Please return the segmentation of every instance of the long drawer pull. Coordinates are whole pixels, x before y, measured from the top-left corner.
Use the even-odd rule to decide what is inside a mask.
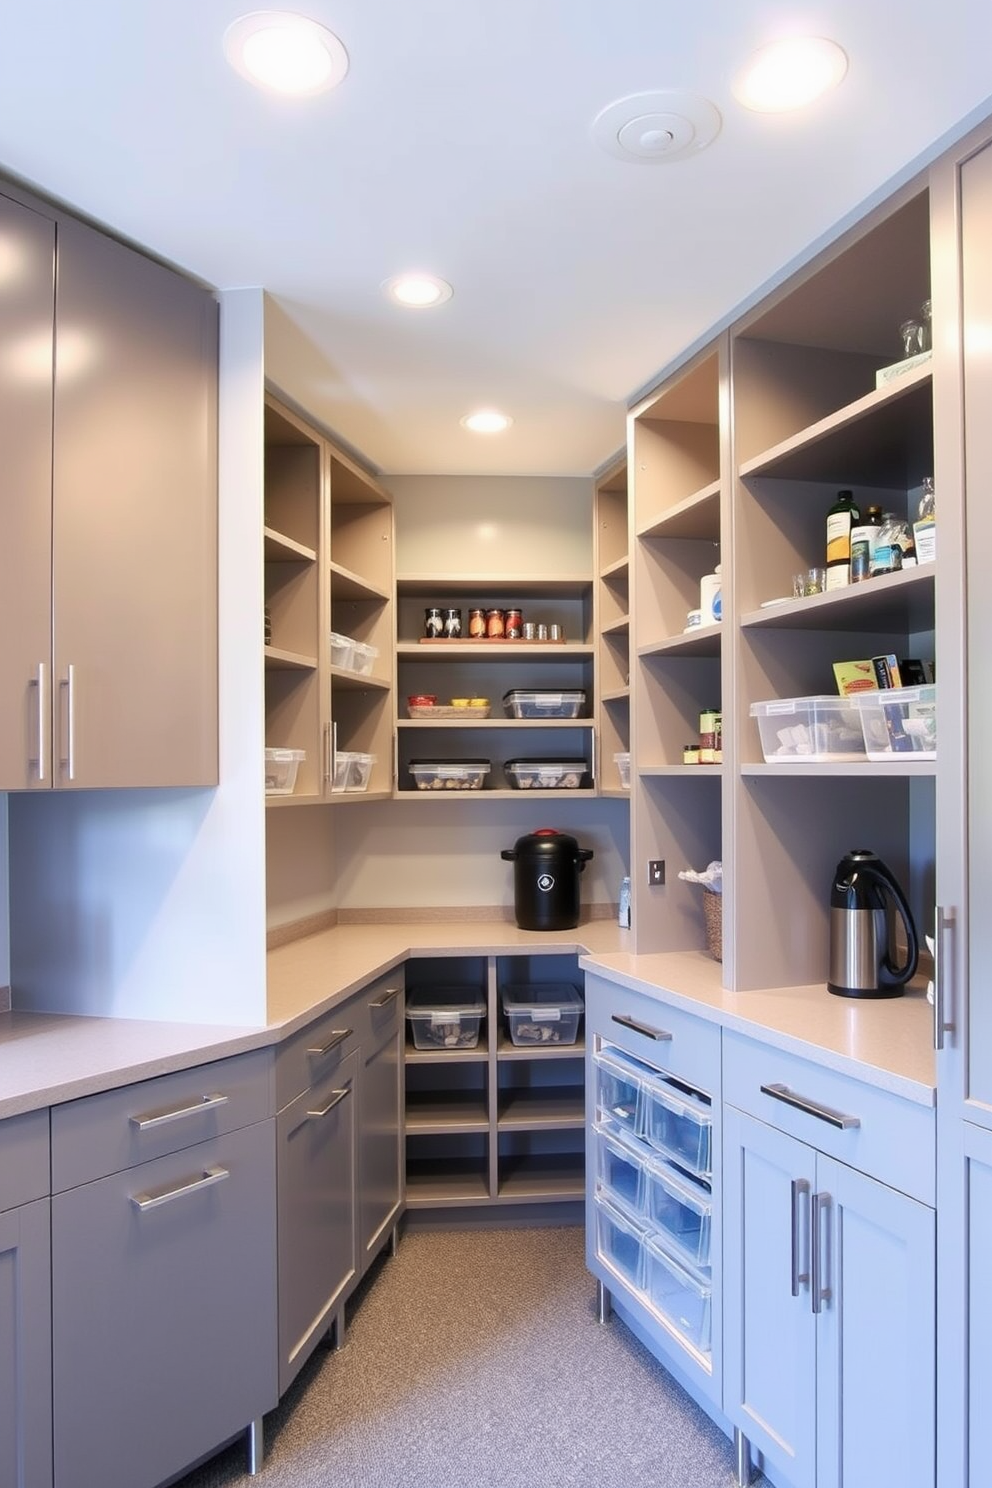
[[[332,1098],[326,1106],[318,1110],[310,1110],[306,1113],[308,1117],[318,1119],[324,1117],[348,1095],[352,1092],[350,1085],[342,1089],[333,1091]]]
[[[131,1125],[143,1132],[199,1113],[227,1103],[229,1096],[219,1093],[215,1093],[196,1098],[193,1102],[182,1106],[160,1110],[140,1115],[132,1115],[129,1119]]]
[[[382,997],[369,1003],[370,1008],[378,1010],[387,1006],[397,998],[403,991],[403,986],[399,986],[388,989]]]
[[[204,1170],[201,1177],[189,1179],[173,1187],[162,1190],[155,1190],[130,1196],[131,1203],[142,1213],[163,1205],[183,1196],[199,1191],[223,1181],[230,1176],[230,1170],[220,1167],[213,1167]]]
[[[321,1047],[311,1047],[307,1049],[307,1054],[316,1058],[324,1057],[345,1040],[352,1036],[353,1031],[350,1027],[334,1031],[328,1043]]]
[[[811,1309],[814,1314],[820,1314],[824,1303],[831,1300],[832,1292],[829,1282],[829,1233],[824,1234],[823,1216],[829,1214],[831,1200],[829,1194],[817,1193],[812,1196],[811,1209],[811,1271],[812,1275],[811,1298]]]
[[[611,1020],[619,1024],[656,1041],[672,1041],[673,1037],[671,1032],[644,1024],[626,1015],[613,1014]]]
[[[806,1208],[804,1200],[809,1196],[809,1183],[804,1179],[793,1179],[791,1183],[791,1296],[799,1297],[801,1286],[810,1284],[810,1261],[807,1253],[805,1264],[801,1269],[800,1254],[800,1244],[801,1212]]]
[[[859,1117],[838,1112],[830,1108],[797,1094],[781,1083],[775,1083],[759,1086],[762,1093],[823,1121],[836,1128],[846,1130],[860,1127],[861,1121]]]

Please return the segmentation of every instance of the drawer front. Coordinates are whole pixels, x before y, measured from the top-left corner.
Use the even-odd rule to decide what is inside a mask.
[[[349,1000],[360,1041],[367,1048],[380,1045],[395,1036],[398,1029],[402,1028],[405,1014],[405,988],[404,967],[401,965],[373,982]]]
[[[587,973],[586,978],[586,1042],[595,1048],[597,1039],[627,1051],[636,1058],[693,1085],[716,1099],[720,1094],[720,1027],[666,1003],[662,999],[619,986]]]
[[[52,1110],[52,1192],[59,1192],[257,1122],[272,1114],[272,1049],[261,1049],[60,1105]]]
[[[835,1158],[931,1206],[935,1204],[935,1111],[891,1093],[731,1031],[724,1031],[724,1101]],[[804,1111],[796,1102],[812,1106]]]
[[[281,1112],[304,1092],[327,1080],[360,1045],[360,1023],[364,1010],[353,997],[288,1037],[277,1049],[275,1080],[276,1111]]]
[[[48,1195],[50,1191],[49,1111],[45,1108],[6,1119],[0,1123],[0,1213]]]
[[[155,1488],[240,1431],[277,1403],[275,1121],[270,1119],[57,1195],[52,1202],[52,1235],[55,1477],[61,1488]]]

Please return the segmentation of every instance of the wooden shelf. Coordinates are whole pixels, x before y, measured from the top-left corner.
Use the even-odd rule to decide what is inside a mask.
[[[518,595],[522,597],[544,595],[579,598],[588,592],[593,580],[593,574],[556,575],[552,574],[522,576],[517,574],[504,577],[492,575],[463,576],[434,573],[399,575],[396,581],[398,593],[402,596],[431,598],[440,594],[492,596]]]
[[[637,532],[638,539],[655,538],[720,540],[719,517],[720,480],[714,480],[676,504]]]
[[[629,634],[630,626],[630,615],[624,615],[616,620],[603,626],[601,632],[604,636]]]
[[[574,1044],[549,1044],[515,1045],[507,1032],[501,1028],[497,1043],[497,1056],[500,1061],[518,1061],[531,1062],[538,1060],[582,1059],[585,1051],[584,1037],[581,1028]]]
[[[608,705],[624,703],[629,703],[630,697],[630,687],[628,686],[623,688],[609,691],[602,694],[601,700],[603,704]]]
[[[485,1033],[482,1033],[475,1048],[460,1048],[417,1049],[411,1041],[406,1046],[404,1055],[406,1064],[432,1064],[445,1065],[457,1063],[484,1063],[488,1060],[489,1048]]]
[[[697,627],[687,632],[638,647],[636,653],[639,658],[646,659],[657,656],[692,656],[719,657],[721,648],[722,634],[722,624],[718,623],[710,625]]]
[[[600,572],[599,576],[601,581],[608,581],[614,579],[627,577],[629,573],[629,556],[624,556],[605,566]]]
[[[387,591],[341,565],[332,561],[329,565],[332,598],[380,600],[387,603],[391,597]]]
[[[925,364],[882,388],[869,393],[740,465],[740,477],[769,476],[830,482],[891,485],[904,488],[907,484],[906,451],[915,448],[918,431],[932,424],[932,364]]]
[[[461,1207],[491,1202],[486,1176],[485,1162],[470,1165],[457,1159],[412,1159],[408,1157],[406,1167],[406,1199],[409,1208]]]
[[[330,665],[328,672],[335,688],[340,688],[353,691],[370,691],[389,692],[391,685],[389,680],[370,674],[359,674],[351,670]]]
[[[562,1201],[584,1198],[584,1179],[585,1164],[583,1153],[564,1153],[551,1155],[500,1156],[498,1172],[498,1201],[505,1203],[531,1203],[541,1201]]]
[[[404,788],[394,792],[394,798],[405,800],[464,802],[475,801],[513,800],[519,802],[533,799],[572,800],[579,798],[595,798],[599,793],[595,788],[546,790],[538,789],[523,790],[517,789],[447,790],[421,790]]]
[[[313,548],[300,543],[270,527],[263,527],[264,549],[264,560],[268,562],[303,562],[314,563],[317,559],[317,553]]]
[[[439,719],[397,719],[397,726],[402,729],[433,730],[482,730],[505,729],[517,730],[578,729],[593,729],[595,720],[588,718],[564,719],[557,718],[541,719],[518,719],[502,717],[491,717],[487,719],[459,718]]]
[[[488,1131],[490,1123],[486,1096],[462,1091],[441,1089],[428,1092],[407,1091],[405,1123],[408,1135],[420,1135]]]
[[[318,665],[317,657],[304,655],[270,646],[264,646],[264,662],[266,670],[286,670],[315,671]]]
[[[585,1124],[584,1086],[579,1085],[533,1090],[516,1091],[505,1089],[500,1093],[497,1121],[499,1130],[560,1130],[583,1129]]]
[[[593,644],[571,642],[553,643],[522,641],[466,641],[424,643],[401,641],[397,647],[397,658],[406,661],[449,661],[455,658],[477,662],[520,662],[586,660],[594,655]]]
[[[743,777],[788,776],[807,777],[848,778],[917,776],[932,777],[936,775],[936,762],[901,757],[890,761],[860,760],[854,763],[819,761],[796,762],[791,764],[770,762],[742,764],[739,771]]]
[[[747,630],[767,629],[852,631],[879,630],[929,630],[933,624],[936,563],[928,563],[806,598],[784,601],[780,604],[748,612],[741,617],[741,628]]]
[[[723,764],[692,765],[679,764],[666,766],[645,766],[637,768],[636,773],[640,779],[646,779],[668,777],[695,777],[704,778],[708,777],[718,779],[722,776],[724,768]]]

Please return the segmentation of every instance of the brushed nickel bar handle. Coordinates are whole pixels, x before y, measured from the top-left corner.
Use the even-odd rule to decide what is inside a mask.
[[[149,1113],[142,1115],[132,1115],[129,1119],[130,1124],[141,1131],[149,1130],[199,1113],[227,1103],[229,1096],[219,1093],[214,1093],[196,1098],[192,1103]]]
[[[799,1297],[801,1285],[809,1285],[810,1278],[808,1246],[805,1270],[800,1270],[799,1252],[800,1240],[800,1212],[801,1202],[809,1195],[809,1182],[804,1179],[794,1179],[791,1183],[791,1296]]]
[[[812,1276],[811,1297],[811,1306],[813,1314],[818,1314],[822,1311],[823,1303],[831,1301],[832,1293],[830,1286],[823,1284],[822,1273],[824,1264],[829,1262],[828,1247],[823,1243],[822,1230],[822,1216],[829,1213],[830,1194],[817,1193],[812,1196],[811,1209],[811,1272]]]
[[[593,787],[597,787],[598,778],[597,775],[597,736],[595,726],[591,730],[591,778]]]
[[[353,1034],[353,1029],[346,1028],[339,1030],[335,1030],[328,1043],[321,1047],[311,1047],[306,1050],[307,1054],[315,1058],[323,1057]]]
[[[385,994],[380,998],[373,1001],[369,1004],[370,1008],[378,1010],[387,1006],[402,994],[403,989],[402,985],[387,990]]]
[[[946,910],[941,906],[937,906],[934,945],[934,1049],[939,1053],[945,1046],[945,1033],[953,1030],[953,1023],[946,1022],[946,987],[947,975],[946,971],[947,959],[945,949],[945,934],[954,928],[956,919],[954,910]]]
[[[181,1197],[217,1184],[230,1176],[229,1170],[219,1167],[203,1170],[202,1177],[187,1180],[174,1187],[164,1190],[147,1192],[129,1196],[132,1204],[142,1213],[161,1206]]]
[[[858,1128],[862,1125],[859,1117],[838,1112],[819,1103],[797,1094],[781,1083],[774,1083],[760,1086],[761,1093],[823,1121],[836,1128],[844,1130]]]
[[[643,1024],[629,1016],[613,1014],[611,1020],[621,1025],[656,1041],[672,1041],[673,1037],[671,1032],[661,1029],[654,1028],[649,1025]]]
[[[331,744],[330,740],[331,730],[331,723],[325,723],[322,732],[322,778],[325,785],[331,780]]]
[[[45,663],[40,661],[37,665],[37,677],[29,685],[37,687],[38,697],[38,780],[43,783],[46,779],[46,764],[45,721],[46,709],[45,686]]]
[[[350,1085],[342,1089],[333,1091],[331,1101],[321,1109],[317,1110],[307,1110],[307,1117],[318,1119],[325,1116],[348,1095],[352,1092]]]
[[[59,686],[60,690],[64,689],[66,698],[66,720],[67,748],[66,755],[61,759],[61,763],[66,767],[67,779],[71,782],[75,777],[75,738],[74,715],[74,666],[70,663],[67,668],[66,677],[59,680]]]

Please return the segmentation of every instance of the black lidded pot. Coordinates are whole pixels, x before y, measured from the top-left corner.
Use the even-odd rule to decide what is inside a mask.
[[[579,877],[585,863],[593,857],[593,850],[581,848],[574,837],[552,828],[543,828],[518,838],[513,848],[502,850],[501,858],[514,863],[514,907],[517,926],[522,929],[544,931],[573,929],[579,924],[580,912]]]

